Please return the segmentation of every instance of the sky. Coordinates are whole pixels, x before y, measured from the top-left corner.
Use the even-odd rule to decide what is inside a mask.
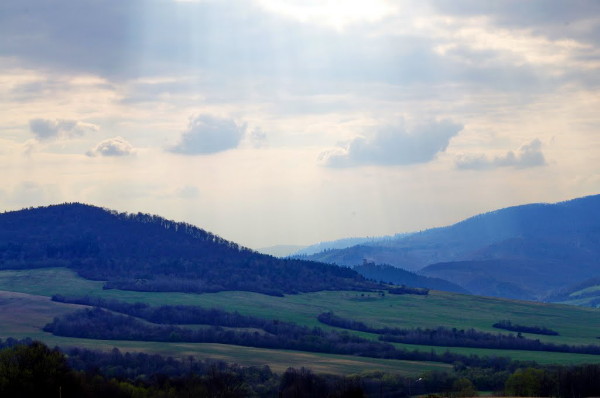
[[[296,0],[2,0],[0,8],[0,211],[67,202],[83,202],[120,211],[150,213],[193,224],[253,249],[281,244],[303,245],[347,237],[388,235],[447,225],[479,213],[518,204],[561,201],[600,192],[600,2],[593,0],[424,0],[420,1]]]

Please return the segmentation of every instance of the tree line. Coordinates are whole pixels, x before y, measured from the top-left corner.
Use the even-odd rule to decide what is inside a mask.
[[[95,307],[91,309],[84,309],[55,319],[44,327],[44,331],[60,336],[95,339],[172,342],[217,343],[263,348],[284,349],[388,359],[416,360],[449,363],[461,362],[468,366],[486,366],[506,368],[511,361],[506,358],[469,356],[450,352],[440,353],[396,348],[390,343],[368,339],[344,331],[326,330],[316,327],[312,328],[282,321],[253,318],[250,329],[227,329],[219,325],[208,325],[198,328],[189,328],[167,324],[159,324],[144,322],[131,316],[118,314]]]
[[[420,345],[451,346],[481,348],[508,349],[576,353],[600,355],[600,345],[586,345],[576,346],[543,342],[538,339],[532,339],[524,337],[520,334],[497,334],[479,331],[471,328],[466,330],[446,327],[405,329],[401,328],[373,328],[361,322],[340,317],[331,312],[319,314],[318,320],[324,324],[345,329],[378,334],[381,341]],[[533,330],[548,330],[535,327]],[[531,328],[524,327],[530,331]]]
[[[514,324],[509,320],[502,320],[491,325],[496,328],[517,332],[524,333],[538,334],[543,335],[558,336],[559,333],[555,331],[545,327],[537,326],[529,326]]]
[[[316,374],[306,368],[289,368],[280,374],[274,373],[268,366],[246,367],[208,359],[199,359],[191,356],[180,359],[142,353],[123,353],[116,348],[108,352],[93,351],[80,348],[70,348],[63,351],[29,339],[18,340],[0,340],[0,396],[23,397],[72,397],[93,398],[110,396],[116,398],[173,398],[194,396],[213,397],[309,397],[323,398],[346,397],[403,397],[422,395],[452,397],[475,396],[478,390],[493,391],[496,395],[524,396],[586,397],[600,395],[600,364],[568,366],[540,366],[534,363],[511,363],[510,367],[501,368],[485,367],[465,367],[458,362],[452,371],[431,371],[415,377],[379,372],[372,372],[348,377]]]
[[[272,321],[250,316],[242,315],[237,312],[230,312],[215,308],[205,308],[197,306],[183,305],[166,305],[155,307],[140,302],[130,303],[118,300],[89,296],[75,296],[53,295],[52,300],[58,302],[84,305],[108,309],[112,311],[117,312],[146,320],[153,323],[162,324],[198,324],[227,327],[243,327],[266,328]]]

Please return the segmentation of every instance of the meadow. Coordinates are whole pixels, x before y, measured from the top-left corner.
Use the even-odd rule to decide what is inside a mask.
[[[478,330],[499,333],[491,324],[503,319],[508,319],[517,324],[544,326],[560,332],[559,336],[524,335],[544,341],[569,345],[596,344],[600,322],[600,310],[556,304],[537,303],[433,291],[427,296],[381,294],[376,292],[326,291],[276,297],[256,293],[235,291],[201,294],[137,292],[110,289],[104,290],[102,281],[92,281],[81,278],[67,268],[43,268],[31,270],[14,270],[0,271],[0,337],[32,338],[41,340],[52,346],[78,346],[105,350],[117,347],[124,351],[141,351],[179,357],[189,356],[208,357],[246,365],[269,365],[275,370],[283,370],[290,366],[306,366],[325,373],[352,374],[373,371],[389,371],[414,376],[428,370],[450,369],[449,365],[437,363],[389,360],[212,344],[167,343],[92,340],[58,337],[44,332],[40,329],[54,317],[69,313],[80,306],[49,301],[53,294],[77,296],[87,295],[155,305],[179,304],[218,308],[258,317],[288,321],[312,327],[331,328],[318,322],[317,317],[321,312],[332,311],[339,316],[363,322],[373,327],[430,328],[441,326],[460,329],[474,328]],[[575,364],[600,362],[600,356],[578,354],[454,347],[438,347],[415,345],[395,344],[411,350],[443,352],[447,351],[470,355],[491,356],[504,356],[520,360],[533,360],[542,364]],[[371,333],[352,332],[368,338],[377,338]]]

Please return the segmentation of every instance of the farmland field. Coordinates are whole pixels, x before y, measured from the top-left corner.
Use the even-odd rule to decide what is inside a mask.
[[[561,344],[596,344],[600,321],[600,310],[552,304],[536,303],[432,291],[428,296],[408,295],[396,295],[349,291],[345,292],[329,291],[275,297],[249,292],[223,292],[206,294],[156,293],[101,289],[104,283],[80,278],[70,270],[62,268],[0,271],[0,337],[31,337],[59,346],[75,345],[98,349],[109,349],[116,346],[124,350],[140,350],[174,356],[195,355],[201,357],[211,357],[237,363],[258,365],[267,363],[276,370],[290,366],[308,366],[316,370],[333,373],[354,373],[372,370],[393,370],[400,373],[417,374],[425,370],[449,366],[436,363],[422,363],[364,358],[212,344],[134,342],[126,341],[102,341],[57,337],[40,330],[55,317],[72,311],[79,306],[51,302],[48,297],[57,294],[81,296],[86,295],[117,299],[130,302],[143,302],[153,305],[180,304],[219,308],[259,317],[289,321],[308,326],[332,327],[320,324],[316,318],[322,312],[331,311],[340,316],[360,321],[374,327],[431,328],[442,326],[466,329],[470,328],[497,333],[492,324],[502,319],[508,319],[517,324],[544,326],[560,332],[559,336],[528,335],[528,337]],[[577,354],[453,347],[437,347],[396,344],[400,347],[428,352],[432,350],[441,353],[447,351],[471,355],[508,356],[514,359],[563,364],[600,362],[600,356]],[[365,337],[376,338],[376,335],[355,332]]]

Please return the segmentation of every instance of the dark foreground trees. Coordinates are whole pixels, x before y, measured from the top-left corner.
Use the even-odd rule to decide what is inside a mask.
[[[197,361],[191,357],[185,360],[176,360],[155,355],[122,353],[115,348],[110,354],[79,349],[67,349],[67,355],[57,349],[50,349],[42,343],[35,342],[11,344],[0,341],[0,346],[7,346],[0,351],[0,397],[22,398],[57,397],[76,397],[88,398],[103,397],[119,398],[198,397],[313,397],[317,398],[340,397],[363,397],[364,393],[359,380],[336,376],[326,376],[316,375],[304,368],[298,370],[291,368],[281,375],[274,374],[268,366],[244,368],[215,361]]]
[[[21,345],[0,351],[0,397],[29,397],[60,396],[62,386],[73,384],[74,379],[63,354],[56,350],[51,350],[41,342],[34,342],[29,345]]]
[[[74,348],[63,351],[48,348],[42,342],[8,340],[0,342],[0,397],[80,397],[84,398],[107,397],[115,398],[202,397],[308,397],[324,398],[345,397],[403,397],[430,394],[449,397],[474,396],[478,390],[486,390],[501,394],[515,396],[540,396],[573,397],[600,396],[600,364],[569,366],[548,366],[508,364],[498,367],[466,367],[457,363],[452,371],[434,371],[411,377],[394,374],[375,372],[348,377],[316,374],[306,368],[289,368],[281,374],[273,373],[269,367],[242,367],[221,362],[194,358],[176,359],[142,353],[122,353],[116,348],[109,352],[100,352]]]

